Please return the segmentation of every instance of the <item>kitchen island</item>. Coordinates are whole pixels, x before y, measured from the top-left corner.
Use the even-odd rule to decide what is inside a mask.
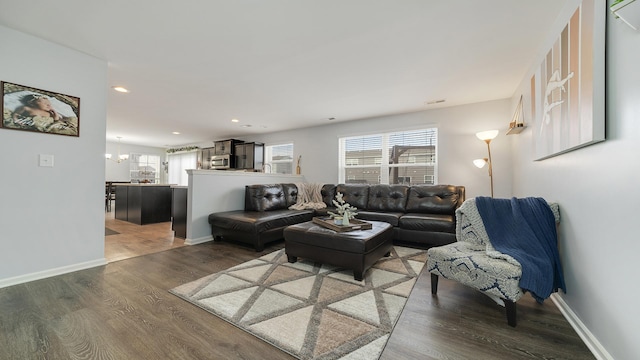
[[[114,184],[116,188],[115,215],[115,219],[131,222],[140,225],[163,222],[167,222],[171,220],[171,208],[172,194],[171,185],[165,184]]]

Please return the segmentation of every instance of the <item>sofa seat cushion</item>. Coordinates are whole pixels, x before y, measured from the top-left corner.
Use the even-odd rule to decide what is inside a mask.
[[[486,251],[486,246],[462,242],[456,242],[448,245],[430,248],[428,252],[427,268],[429,272],[461,283],[481,291],[494,298],[502,298],[515,302],[523,296],[523,290],[518,286],[522,274],[521,267],[505,260],[490,257]]]
[[[259,211],[246,211],[242,210],[214,213],[209,215],[208,220],[211,225],[219,228],[249,233],[262,233],[270,230],[312,220],[314,214],[312,210],[287,210]]]
[[[400,217],[399,222],[399,227],[408,230],[415,230],[439,232],[455,233],[455,219],[453,215],[418,213],[407,213]]]
[[[318,209],[314,209],[315,213],[315,217],[316,216],[320,217],[329,216],[328,212],[330,211],[334,213],[337,213],[337,209],[336,208],[332,206],[333,207],[329,207]]]
[[[456,242],[456,238],[455,234],[444,232],[434,231],[412,230],[404,229],[400,227],[394,227],[394,241],[401,243],[419,244],[421,246],[425,246],[429,247],[447,245]]]
[[[395,227],[399,225],[399,221],[400,217],[404,215],[404,213],[398,212],[386,212],[368,211],[358,210],[358,214],[356,217],[356,219],[368,221],[380,221],[385,222]]]

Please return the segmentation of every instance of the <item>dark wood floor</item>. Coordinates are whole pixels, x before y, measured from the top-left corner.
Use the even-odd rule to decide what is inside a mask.
[[[110,263],[108,265],[0,289],[0,359],[292,359],[292,357],[204,311],[170,294],[169,289],[281,248],[281,242],[258,254],[250,248],[223,242],[181,247]],[[485,296],[456,283],[441,279],[437,298],[430,295],[429,273],[423,272],[418,281],[383,353],[381,359],[594,359],[590,352],[550,300],[540,306],[528,296],[518,302],[518,326],[514,328],[507,326],[503,310]]]

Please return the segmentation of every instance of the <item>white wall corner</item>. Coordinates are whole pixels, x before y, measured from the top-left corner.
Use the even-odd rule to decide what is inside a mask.
[[[615,360],[613,356],[608,353],[607,351],[597,339],[568,305],[561,296],[555,293],[550,296],[551,299],[561,312],[589,349],[598,360]]]

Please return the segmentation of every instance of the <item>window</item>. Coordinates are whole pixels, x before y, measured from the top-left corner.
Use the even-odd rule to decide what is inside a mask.
[[[339,145],[340,162],[339,169],[340,182],[352,183],[385,184],[434,184],[437,179],[436,153],[437,133],[437,128],[426,129],[361,136],[340,138]]]
[[[270,145],[265,147],[265,172],[284,174],[293,174],[293,146],[292,142],[287,144]]]
[[[434,175],[424,175],[423,182],[424,180],[424,184],[434,185],[435,184],[434,179]]]
[[[183,186],[188,186],[188,175],[186,171],[188,169],[197,169],[197,163],[198,151],[190,151],[188,152],[181,152],[168,154],[168,182],[171,184],[175,184]]]
[[[160,156],[156,155],[138,154],[131,154],[130,165],[130,176],[132,183],[160,183]]]

